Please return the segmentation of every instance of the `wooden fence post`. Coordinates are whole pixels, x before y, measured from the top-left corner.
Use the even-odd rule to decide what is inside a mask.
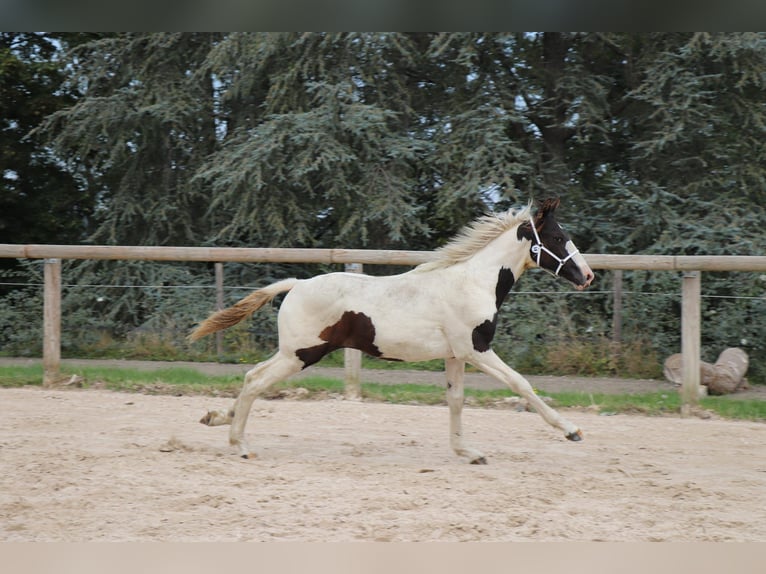
[[[215,269],[216,302],[216,310],[219,311],[224,308],[223,277],[223,262],[215,262]],[[216,333],[216,353],[219,360],[222,358],[223,352],[223,338],[224,334],[221,330]]]
[[[612,340],[615,345],[619,346],[621,342],[622,312],[623,278],[623,271],[618,269],[613,271],[613,333]]]
[[[362,352],[356,349],[344,348],[344,358],[345,376],[344,380],[345,386],[345,395],[347,399],[358,400],[362,399],[361,390],[361,376]],[[344,271],[352,273],[363,273],[363,265],[358,263],[346,263]]]
[[[43,325],[43,386],[48,387],[53,386],[60,376],[60,351],[61,329],[61,259],[44,259],[44,302]]]
[[[682,343],[682,357],[681,416],[690,416],[692,408],[698,403],[700,388],[701,307],[701,273],[697,271],[684,272],[682,290],[682,331],[681,335]]]

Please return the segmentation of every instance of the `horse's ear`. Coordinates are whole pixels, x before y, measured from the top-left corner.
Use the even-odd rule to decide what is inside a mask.
[[[538,206],[538,210],[536,214],[535,219],[536,224],[539,224],[545,218],[556,210],[560,204],[560,198],[556,197],[557,198],[549,198],[542,201]]]
[[[551,198],[545,199],[542,203],[540,210],[543,218],[552,213],[560,206],[560,198],[556,197],[557,198]]]

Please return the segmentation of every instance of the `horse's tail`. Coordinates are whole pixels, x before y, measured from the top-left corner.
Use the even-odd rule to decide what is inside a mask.
[[[288,291],[294,287],[299,280],[294,278],[290,278],[275,283],[254,292],[236,303],[231,307],[213,313],[193,330],[188,337],[190,341],[195,341],[206,335],[228,328],[240,322],[269,302],[280,293]]]

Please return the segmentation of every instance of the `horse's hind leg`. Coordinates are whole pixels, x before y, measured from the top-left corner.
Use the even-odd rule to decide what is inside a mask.
[[[302,364],[297,358],[278,353],[269,359],[257,365],[246,373],[243,387],[232,408],[228,411],[211,411],[199,422],[211,426],[231,424],[230,435],[230,444],[236,447],[239,454],[245,458],[253,457],[244,438],[245,428],[252,404],[256,397],[275,383],[284,380],[301,369]]]
[[[464,374],[465,362],[452,358],[445,361],[445,368],[447,380],[447,390],[446,395],[450,413],[450,444],[457,455],[468,458],[471,464],[486,464],[486,459],[482,453],[465,445],[463,440],[462,423],[462,412],[464,401]]]

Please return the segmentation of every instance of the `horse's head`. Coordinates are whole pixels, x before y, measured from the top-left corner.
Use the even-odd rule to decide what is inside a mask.
[[[544,200],[533,219],[521,225],[518,230],[518,239],[526,239],[531,241],[530,256],[532,263],[554,274],[559,275],[574,284],[578,290],[582,290],[589,286],[594,278],[593,272],[575,246],[568,235],[556,220],[555,211],[561,201],[557,198]]]

